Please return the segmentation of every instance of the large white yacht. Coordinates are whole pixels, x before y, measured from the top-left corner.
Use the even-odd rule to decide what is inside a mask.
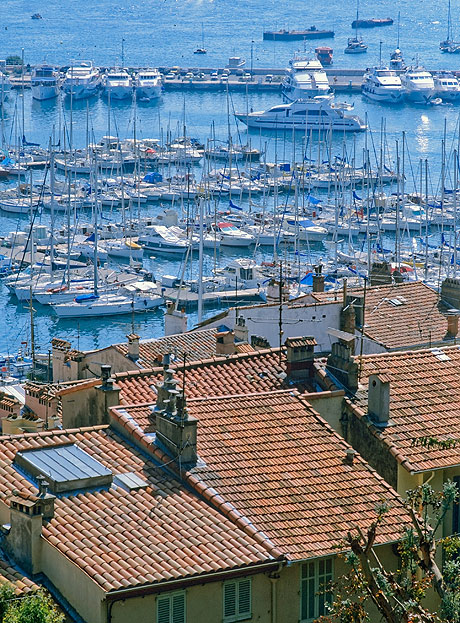
[[[59,73],[51,66],[47,64],[43,64],[34,68],[31,78],[31,85],[32,97],[37,100],[43,101],[57,97],[59,90]]]
[[[133,92],[133,88],[130,76],[126,69],[115,68],[108,71],[103,77],[103,95],[112,99],[121,100],[126,99],[131,97]]]
[[[445,101],[457,101],[460,97],[460,84],[458,79],[452,72],[446,71],[439,71],[433,75],[435,92],[436,97],[440,97]]]
[[[313,59],[301,54],[296,53],[289,63],[282,85],[282,92],[287,101],[294,101],[298,99],[304,99],[319,95],[324,95],[330,92],[330,87],[327,75],[320,61],[316,58]]]
[[[141,100],[144,99],[152,99],[160,97],[162,85],[162,79],[161,75],[157,69],[142,69],[134,76],[134,85],[137,99]]]
[[[400,101],[405,93],[400,78],[397,74],[386,67],[376,67],[367,71],[363,78],[362,90],[362,94],[369,99],[380,102],[388,102],[395,103]]]
[[[63,84],[63,90],[67,95],[71,95],[73,99],[84,99],[96,94],[100,84],[101,80],[99,69],[95,68],[92,61],[72,61],[71,65],[67,71],[65,77]]]
[[[273,130],[285,129],[306,130],[305,129],[343,131],[362,131],[366,129],[366,124],[357,116],[344,114],[353,109],[352,105],[341,103],[335,103],[333,96],[316,96],[307,100],[300,101],[274,106],[265,111],[247,113],[235,113],[235,116],[249,127]]]
[[[408,67],[405,72],[401,76],[401,80],[404,90],[404,95],[407,100],[417,103],[422,103],[427,104],[433,99],[435,92],[433,76],[423,66],[416,66],[414,67]]]

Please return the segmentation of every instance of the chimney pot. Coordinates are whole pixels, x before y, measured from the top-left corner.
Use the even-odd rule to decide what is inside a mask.
[[[375,424],[384,426],[389,423],[390,413],[390,379],[384,375],[373,374],[369,376],[368,387],[368,412]]]
[[[457,310],[449,310],[447,313],[447,330],[446,339],[452,339],[457,337],[459,328],[459,316],[460,312]]]
[[[133,361],[139,359],[140,354],[139,349],[140,337],[136,334],[133,333],[126,336],[128,340],[128,357]]]
[[[105,387],[107,384],[107,382],[111,374],[111,365],[109,364],[101,364],[101,377],[102,383]]]
[[[345,464],[352,466],[354,463],[355,456],[358,454],[353,448],[348,448],[345,452],[345,458],[344,460]]]

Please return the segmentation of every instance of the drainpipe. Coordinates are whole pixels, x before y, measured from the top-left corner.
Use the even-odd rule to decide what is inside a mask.
[[[282,566],[280,563],[278,569],[269,574],[269,578],[271,583],[271,623],[277,623],[277,582],[280,577],[280,571]]]

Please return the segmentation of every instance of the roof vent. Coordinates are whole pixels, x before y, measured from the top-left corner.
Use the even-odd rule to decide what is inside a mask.
[[[40,482],[40,476],[45,477],[51,491],[55,494],[83,489],[110,486],[113,478],[112,472],[75,444],[69,444],[60,446],[46,447],[35,450],[30,450],[16,453],[14,463],[32,477],[35,481]]]
[[[116,474],[114,480],[114,484],[120,486],[128,491],[133,491],[147,488],[150,484],[141,478],[134,472],[125,472],[127,473]]]
[[[440,349],[434,348],[436,349],[432,349],[432,353],[436,356],[437,359],[444,362],[447,361],[451,361],[450,357],[443,351]]]

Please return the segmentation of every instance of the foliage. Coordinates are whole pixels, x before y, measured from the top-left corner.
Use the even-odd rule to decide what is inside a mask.
[[[0,620],[3,623],[63,623],[64,619],[64,615],[60,613],[48,593],[42,590],[37,591],[22,598],[16,598],[14,591],[11,585],[6,584],[0,587]]]
[[[454,483],[448,481],[441,492],[437,492],[427,483],[408,493],[406,505],[411,521],[404,529],[396,546],[399,558],[399,568],[395,571],[385,569],[374,546],[378,532],[388,510],[385,504],[376,509],[376,518],[365,535],[359,527],[354,533],[349,532],[344,542],[339,545],[340,555],[347,564],[347,572],[326,589],[333,592],[334,598],[329,607],[328,615],[317,620],[322,623],[359,623],[370,622],[368,611],[370,603],[374,604],[384,621],[391,623],[460,623],[460,537],[456,535],[439,540],[436,535],[448,511],[458,499],[459,493]],[[439,612],[431,612],[426,606],[425,599],[430,589],[434,589],[440,600]],[[438,567],[437,558],[443,558],[442,568]]]

